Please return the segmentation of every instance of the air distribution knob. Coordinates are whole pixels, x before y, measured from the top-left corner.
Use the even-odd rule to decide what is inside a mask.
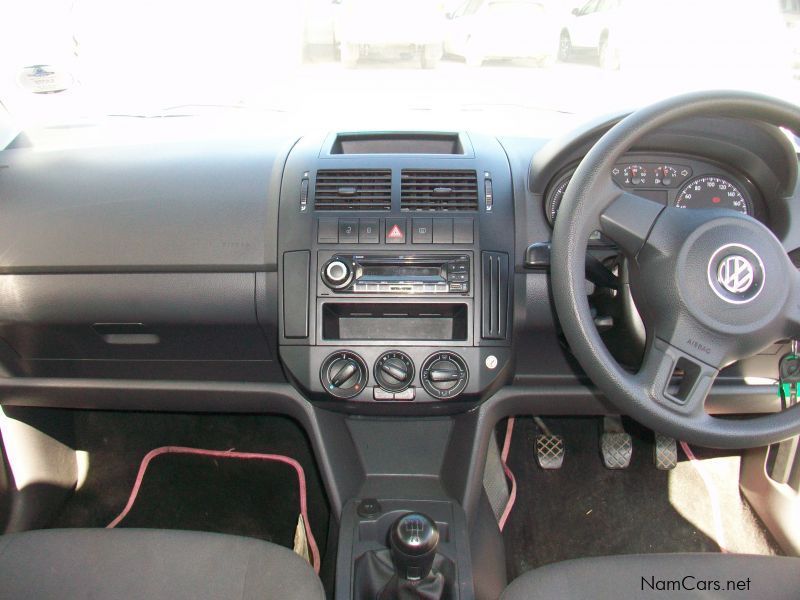
[[[465,389],[468,381],[468,369],[463,359],[458,355],[452,352],[441,352],[429,356],[422,365],[420,378],[424,388],[432,397],[443,399],[455,398]]]
[[[434,521],[429,517],[421,513],[409,513],[399,518],[392,526],[390,532],[390,552],[398,577],[411,581],[421,580],[428,576],[432,567],[439,541],[439,531]]]
[[[342,259],[338,257],[334,257],[323,266],[322,273],[323,280],[328,287],[334,290],[342,289],[348,286],[352,280],[353,276],[352,266]]]

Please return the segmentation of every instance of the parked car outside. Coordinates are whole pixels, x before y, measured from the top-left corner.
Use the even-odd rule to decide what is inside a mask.
[[[445,40],[445,53],[463,57],[468,65],[479,66],[487,59],[535,59],[542,65],[548,65],[556,60],[559,38],[559,22],[554,10],[548,3],[540,0],[468,0],[452,13],[448,14],[448,25]]]
[[[746,69],[759,78],[767,71],[771,74],[788,67],[789,47],[787,29],[781,18],[778,3],[766,3],[761,0],[674,0],[667,4],[654,0],[589,0],[569,14],[560,34],[559,57],[562,61],[569,60],[576,51],[592,51],[596,53],[600,66],[609,69],[645,69],[649,73],[663,68],[665,77],[688,72],[701,73],[703,69]],[[786,65],[775,57],[787,56]]]
[[[781,12],[784,20],[786,24],[790,41],[792,56],[792,67],[797,70],[794,76],[800,76],[800,0],[780,0]]]
[[[444,15],[439,5],[429,0],[407,0],[401,3],[394,0],[342,0],[335,23],[335,33],[339,48],[342,64],[352,67],[362,58],[368,56],[391,57],[411,55],[418,58],[423,68],[434,68],[442,56]]]

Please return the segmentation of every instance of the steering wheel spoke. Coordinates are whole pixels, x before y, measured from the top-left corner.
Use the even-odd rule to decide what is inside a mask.
[[[688,416],[697,417],[704,413],[705,400],[715,380],[719,370],[670,344],[659,338],[655,338],[646,353],[637,377],[641,383],[648,387],[650,399],[674,411]]]
[[[615,242],[630,257],[635,256],[644,245],[657,218],[666,207],[662,204],[648,199],[619,189],[616,185],[609,181],[609,194],[613,194],[613,199],[600,216],[599,221],[602,233]]]

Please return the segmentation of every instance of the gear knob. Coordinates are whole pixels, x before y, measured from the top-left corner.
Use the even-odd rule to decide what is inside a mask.
[[[434,521],[426,515],[419,513],[409,513],[399,518],[392,526],[390,532],[390,549],[393,562],[399,578],[414,581],[423,579],[429,575],[435,556],[439,541],[439,531]]]

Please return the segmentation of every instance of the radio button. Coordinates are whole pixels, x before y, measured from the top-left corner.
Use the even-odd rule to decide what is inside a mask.
[[[465,282],[466,283],[449,283],[449,292],[458,292],[465,293],[469,291],[469,284]]]
[[[358,237],[360,243],[376,244],[379,243],[379,236],[380,228],[378,219],[361,219],[359,222],[359,233]]]
[[[448,264],[448,268],[447,266],[448,273],[468,273],[468,266],[466,262],[453,262]]]
[[[386,219],[386,227],[385,242],[388,244],[406,244],[406,219]]]
[[[416,244],[433,243],[432,223],[432,219],[417,219],[413,219],[412,243]]]
[[[468,274],[465,272],[452,272],[452,271],[448,274],[447,278],[449,282],[464,282],[468,281]]]
[[[339,243],[358,243],[359,238],[358,235],[359,224],[357,220],[353,220],[339,219]]]

